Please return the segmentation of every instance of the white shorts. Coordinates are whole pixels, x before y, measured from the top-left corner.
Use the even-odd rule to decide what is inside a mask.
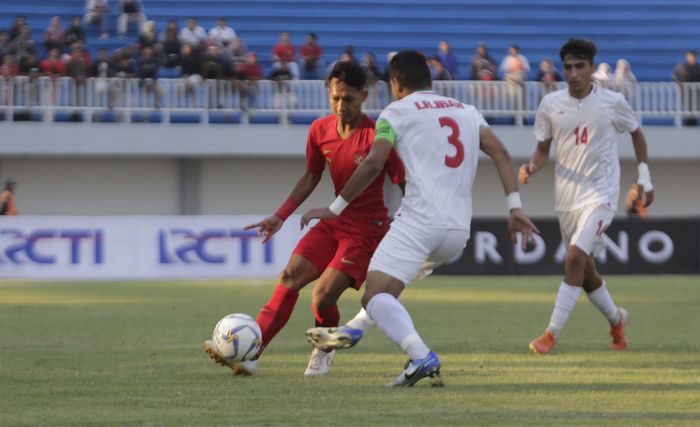
[[[416,278],[422,278],[432,273],[433,269],[461,254],[469,239],[469,231],[461,229],[429,228],[412,222],[404,216],[399,216],[392,222],[389,230],[377,248],[369,264],[368,271],[379,271],[395,278],[407,285]]]
[[[575,245],[587,254],[595,256],[603,249],[604,245],[603,236],[607,228],[611,223],[614,217],[615,213],[610,207],[604,205],[592,204],[576,210],[568,211],[557,211],[562,238],[566,245]]]

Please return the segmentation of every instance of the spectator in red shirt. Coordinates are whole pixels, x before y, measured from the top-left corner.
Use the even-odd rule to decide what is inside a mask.
[[[289,33],[285,32],[281,32],[279,39],[279,42],[275,45],[273,49],[272,56],[274,62],[278,62],[282,60],[288,62],[294,61],[295,53],[295,48],[291,43]]]
[[[321,78],[320,72],[323,68],[323,49],[317,42],[317,35],[314,33],[309,33],[306,37],[305,41],[300,48],[302,79],[308,80]]]
[[[251,116],[255,114],[255,108],[257,99],[258,89],[258,81],[263,78],[263,70],[261,66],[257,61],[257,55],[253,52],[248,52],[246,56],[246,62],[239,65],[238,71],[243,79],[240,83],[239,90],[240,90],[241,108],[247,112]]]
[[[14,57],[9,54],[5,54],[2,58],[2,64],[0,64],[0,77],[7,79],[9,79],[18,75],[19,69],[17,65],[14,61]]]
[[[54,48],[49,51],[47,59],[42,60],[40,64],[41,72],[48,75],[52,77],[60,77],[65,76],[66,72],[66,68],[64,63],[60,57],[60,52],[58,48]]]

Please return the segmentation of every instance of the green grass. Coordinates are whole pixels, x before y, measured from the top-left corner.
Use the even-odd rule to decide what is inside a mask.
[[[309,305],[310,289],[304,290],[291,321],[266,351],[255,377],[235,377],[209,359],[200,347],[218,319],[229,312],[256,313],[272,291],[272,283],[245,281],[208,281],[88,283],[0,282],[0,426],[102,425],[107,426],[227,426],[332,425],[336,426],[541,425],[700,425],[700,276],[607,277],[615,301],[630,310],[629,350],[622,353],[610,352],[607,321],[582,296],[552,357],[529,355],[527,342],[541,333],[548,320],[559,281],[558,277],[433,277],[413,285],[403,299],[424,339],[441,357],[446,388],[433,388],[419,382],[414,388],[394,390],[383,387],[401,371],[406,357],[378,331],[371,331],[358,347],[338,354],[331,376],[310,379],[302,377],[310,350],[302,332],[313,323]],[[349,291],[341,300],[342,319],[348,319],[359,307],[359,293]]]

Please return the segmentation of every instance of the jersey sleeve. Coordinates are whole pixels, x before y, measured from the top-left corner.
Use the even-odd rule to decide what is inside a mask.
[[[535,119],[534,128],[534,134],[537,141],[544,141],[548,140],[552,138],[552,128],[548,105],[548,97],[544,97],[537,110]]]
[[[387,160],[385,169],[387,174],[390,179],[394,184],[398,184],[405,181],[405,171],[403,163],[400,158],[396,152],[396,150],[392,150]]]
[[[630,132],[634,131],[640,126],[636,115],[629,104],[623,96],[620,93],[614,108],[614,113],[613,124],[618,132]]]
[[[399,114],[395,110],[389,107],[382,112],[377,120],[375,127],[375,136],[374,141],[381,139],[386,139],[390,141],[392,145],[396,146],[399,136],[398,130],[399,120]]]
[[[308,134],[306,151],[307,161],[307,171],[314,173],[322,173],[325,168],[325,159],[319,148],[318,141],[318,127],[316,124],[312,124]]]

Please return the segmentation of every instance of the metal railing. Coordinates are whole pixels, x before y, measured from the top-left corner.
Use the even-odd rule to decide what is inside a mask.
[[[0,119],[5,121],[26,120],[55,121],[59,114],[69,115],[76,121],[88,122],[99,120],[100,114],[112,113],[114,121],[130,123],[136,114],[160,114],[160,123],[170,123],[174,115],[182,114],[196,116],[198,123],[209,123],[213,114],[226,114],[237,117],[244,123],[257,114],[278,115],[281,124],[293,120],[295,114],[322,116],[330,112],[327,92],[324,82],[319,80],[278,82],[265,80],[256,82],[219,80],[169,79],[148,80],[113,78],[92,78],[80,81],[68,77],[54,78],[44,76],[34,78],[22,76],[9,79],[0,79]],[[563,83],[547,85],[537,82],[514,84],[502,81],[489,82],[475,81],[435,81],[434,88],[437,92],[475,106],[486,116],[512,118],[514,124],[521,126],[533,119],[540,100],[549,91],[565,87]],[[658,118],[671,119],[677,127],[686,119],[698,119],[700,115],[700,83],[643,82],[609,87],[624,94],[641,119]],[[365,112],[376,115],[392,100],[387,85],[381,81],[369,87],[369,95],[363,107]]]

